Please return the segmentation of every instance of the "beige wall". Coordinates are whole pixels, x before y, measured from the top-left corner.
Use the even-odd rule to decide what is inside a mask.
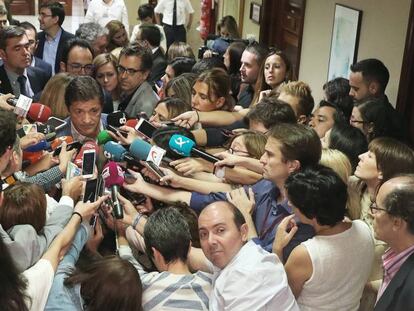
[[[250,13],[250,6],[251,2],[256,2],[254,3],[262,4],[262,0],[245,0],[244,14],[243,25],[242,37],[245,38],[250,38],[250,34],[254,36],[256,40],[259,40],[260,29],[259,25],[251,21],[249,17]],[[228,0],[226,1],[230,1],[232,0]]]
[[[196,28],[199,24],[201,12],[200,5],[201,2],[198,0],[190,0],[191,3],[195,12],[194,15],[192,26],[190,30],[187,34],[187,41],[192,47],[197,56],[197,50],[203,43]],[[138,7],[142,4],[148,3],[148,0],[124,0],[127,6],[128,16],[130,28],[130,34],[134,25],[138,24],[137,17],[137,11]],[[232,1],[237,1],[235,0],[229,0]]]
[[[395,105],[402,63],[410,5],[411,0],[398,0],[394,1],[384,0],[342,0],[340,3],[363,11],[358,53],[358,60],[366,58],[377,58],[383,61],[390,72],[390,80],[386,92],[391,102]],[[322,85],[326,82],[329,60],[330,48],[335,2],[330,0],[308,0],[306,6],[299,78],[311,85],[316,102],[322,98]]]

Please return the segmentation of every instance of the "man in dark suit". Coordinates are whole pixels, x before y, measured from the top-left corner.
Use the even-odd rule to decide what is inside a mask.
[[[154,88],[154,83],[160,80],[163,75],[165,74],[165,70],[167,65],[167,61],[164,52],[160,46],[161,38],[161,34],[159,28],[154,25],[150,24],[142,24],[139,29],[137,36],[137,40],[144,42],[152,51],[152,59],[153,63],[149,77],[148,81]]]
[[[30,23],[26,21],[23,22],[19,25],[24,29],[29,40],[30,47],[30,51],[32,55],[32,59],[31,66],[34,67],[38,68],[42,70],[48,74],[50,76],[52,76],[53,68],[52,70],[52,65],[35,56],[34,55],[36,49],[38,44],[37,39],[37,32],[35,26]]]
[[[4,64],[0,68],[0,79],[2,83],[0,85],[0,93],[12,93],[17,97],[22,94],[36,100],[40,99],[40,94],[50,77],[50,76],[41,70],[35,67],[30,67],[31,62],[30,45],[28,38],[23,28],[15,26],[11,26],[3,29],[0,33],[0,56],[3,60]]]
[[[380,288],[378,294],[377,302],[373,311],[389,311],[412,310],[414,305],[414,175],[406,175],[393,178],[384,183],[380,188],[377,195],[376,200],[371,206],[371,211],[374,217],[374,221],[373,225],[376,238],[385,242],[389,245],[389,249],[383,254],[384,277]]]
[[[58,2],[46,2],[40,6],[39,20],[40,28],[43,31],[38,34],[38,45],[35,54],[35,56],[52,65],[53,73],[54,74],[59,72],[62,52],[66,42],[70,39],[74,37],[74,35],[65,31],[61,26],[65,18],[65,12],[62,4]],[[48,44],[44,44],[47,40]]]

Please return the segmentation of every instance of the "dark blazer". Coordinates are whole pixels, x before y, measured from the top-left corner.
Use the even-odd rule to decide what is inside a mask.
[[[35,61],[35,67],[40,69],[47,73],[50,76],[52,76],[52,66],[48,63],[42,60],[42,59],[35,56],[34,55]]]
[[[40,98],[41,93],[43,89],[50,77],[47,73],[40,69],[35,67],[27,67],[27,76],[28,76],[31,88],[34,93],[33,100],[37,102]],[[6,72],[4,66],[0,66],[0,82],[1,80],[0,89],[0,93],[6,94],[11,92],[13,95],[13,90],[12,88]]]
[[[164,54],[160,48],[152,55],[152,57],[153,65],[148,79],[147,80],[151,85],[152,87],[156,81],[160,80],[163,75],[165,74],[165,70],[167,65],[167,61]]]
[[[74,37],[74,35],[68,32],[66,32],[62,27],[62,32],[58,45],[56,57],[55,68],[55,73],[58,73],[60,70],[60,62],[62,57],[62,53],[66,43],[68,40]],[[43,30],[42,32],[38,33],[38,44],[37,48],[35,52],[35,56],[39,58],[43,59],[43,56],[44,46],[46,38],[45,39],[46,34]]]
[[[389,311],[414,310],[414,254],[412,254],[403,264],[395,275],[382,295],[375,306],[374,311]]]

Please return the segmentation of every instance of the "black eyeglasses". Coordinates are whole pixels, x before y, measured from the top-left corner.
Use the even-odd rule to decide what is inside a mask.
[[[77,72],[81,72],[82,69],[84,69],[85,73],[92,73],[94,69],[94,65],[92,64],[88,64],[84,65],[77,63],[69,63],[71,64],[67,64],[72,68],[72,71]]]
[[[125,73],[125,72],[129,75],[133,75],[137,73],[138,72],[142,72],[145,70],[130,68],[126,68],[120,65],[118,65],[117,68],[118,73],[121,74]]]
[[[383,211],[387,212],[387,210],[383,208],[378,207],[376,203],[377,202],[371,202],[370,206],[370,210],[372,214],[374,214],[378,211]]]

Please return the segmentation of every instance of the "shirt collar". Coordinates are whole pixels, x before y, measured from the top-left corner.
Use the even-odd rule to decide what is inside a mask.
[[[59,28],[58,32],[56,33],[55,37],[51,37],[48,33],[45,33],[45,34],[47,41],[55,41],[53,42],[59,41],[62,33],[62,28]]]

